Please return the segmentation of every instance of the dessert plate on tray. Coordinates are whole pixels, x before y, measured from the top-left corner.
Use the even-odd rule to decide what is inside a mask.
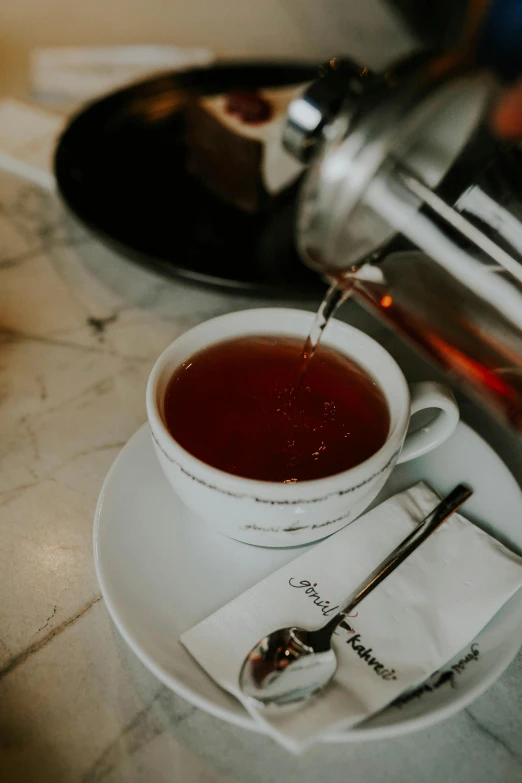
[[[154,453],[147,424],[138,431],[119,454],[104,483],[96,512],[94,531],[95,564],[100,585],[108,609],[121,635],[145,666],[167,686],[198,707],[229,722],[256,731],[261,730],[238,702],[214,683],[180,643],[180,635],[246,589],[301,554],[305,547],[271,549],[246,545],[218,534],[185,508],[165,478]],[[390,737],[427,727],[457,712],[486,690],[498,678],[516,654],[522,642],[522,590],[513,596],[475,639],[426,684],[359,727],[327,736],[325,741],[344,742]],[[514,478],[493,450],[469,427],[461,422],[453,436],[435,451],[397,467],[376,502],[423,479],[444,495],[460,480],[470,485],[476,492],[466,505],[465,515],[522,554],[522,494]]]
[[[277,194],[269,208],[255,214],[249,214],[227,203],[201,185],[187,170],[185,107],[193,97],[218,95],[233,90],[246,92],[301,84],[318,76],[316,66],[286,63],[228,63],[182,72],[167,73],[120,90],[90,104],[73,118],[59,140],[54,161],[55,173],[60,194],[75,216],[102,241],[136,262],[169,276],[178,276],[231,289],[283,297],[312,296],[320,300],[323,285],[317,274],[306,268],[298,258],[294,245],[294,211],[299,179]]]

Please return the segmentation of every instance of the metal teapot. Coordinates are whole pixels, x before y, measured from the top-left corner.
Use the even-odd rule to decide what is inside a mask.
[[[323,76],[290,105],[283,143],[298,159],[311,163],[300,194],[297,231],[299,249],[305,262],[337,282],[374,311],[450,373],[516,429],[522,430],[522,156],[517,146],[498,141],[490,130],[488,117],[503,85],[496,69],[482,65],[487,58],[476,42],[489,36],[479,36],[475,24],[473,42],[455,50],[425,51],[376,75],[350,61],[333,58],[324,68]],[[522,12],[518,55],[522,71]],[[513,57],[506,59],[506,48],[502,59],[513,70]],[[453,10],[475,3],[453,3]],[[491,6],[514,4],[496,0]]]

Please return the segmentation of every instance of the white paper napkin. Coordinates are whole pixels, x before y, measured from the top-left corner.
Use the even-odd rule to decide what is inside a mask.
[[[463,517],[455,514],[358,607],[358,614],[333,636],[339,664],[334,681],[322,694],[289,712],[270,713],[254,709],[238,688],[238,676],[245,657],[257,641],[272,630],[294,625],[312,629],[319,627],[341,607],[349,594],[437,504],[438,496],[422,482],[406,492],[398,494],[245,592],[183,635],[181,641],[199,663],[218,684],[239,699],[255,719],[283,746],[298,753],[324,733],[349,728],[385,707],[401,693],[425,680],[468,644],[522,584],[522,559]]]
[[[58,137],[62,130],[65,120],[58,114],[12,99],[7,98],[0,100],[0,170],[8,171],[46,189],[54,189],[55,183],[53,171],[53,156]]]

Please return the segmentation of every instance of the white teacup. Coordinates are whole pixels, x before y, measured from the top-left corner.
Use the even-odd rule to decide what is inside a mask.
[[[336,349],[357,362],[377,381],[387,400],[390,414],[390,427],[386,442],[374,455],[355,467],[325,478],[288,484],[253,480],[229,474],[204,463],[185,450],[169,433],[164,420],[163,403],[168,382],[177,367],[191,355],[206,346],[230,338],[256,334],[273,334],[306,337],[314,317],[312,313],[291,309],[270,308],[235,312],[202,323],[175,340],[159,357],[149,377],[146,401],[148,418],[158,459],[169,482],[186,505],[220,532],[235,539],[255,545],[282,547],[311,542],[336,532],[361,514],[377,495],[397,462],[403,462],[424,454],[439,445],[453,433],[459,420],[459,411],[451,391],[446,387],[430,382],[415,384],[410,389],[397,363],[377,342],[359,330],[335,320],[328,325],[323,337],[323,343]],[[407,435],[411,414],[427,408],[439,409],[439,413],[429,426]]]

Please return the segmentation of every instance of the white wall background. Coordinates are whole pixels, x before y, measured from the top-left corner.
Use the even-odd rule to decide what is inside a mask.
[[[350,54],[370,65],[378,66],[410,47],[409,39],[381,0],[0,0],[0,93],[23,94],[26,84],[28,53],[35,46],[143,43],[170,43],[211,46],[219,55],[240,57],[281,56],[292,58],[320,58],[336,54]]]

